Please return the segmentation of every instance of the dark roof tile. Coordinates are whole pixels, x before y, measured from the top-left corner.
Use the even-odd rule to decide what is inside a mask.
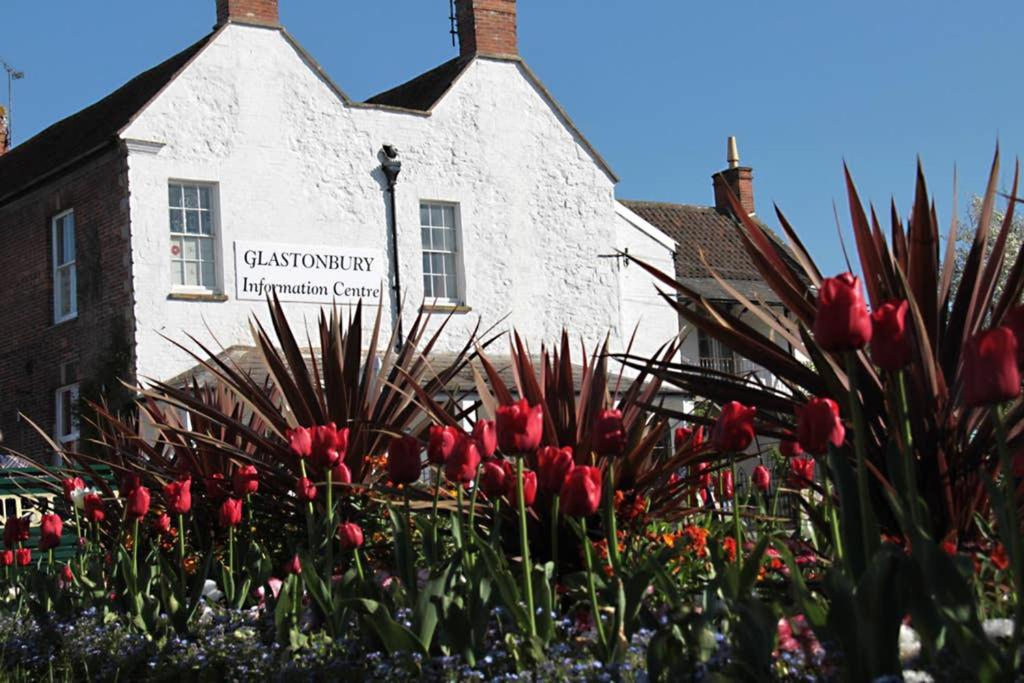
[[[390,106],[425,112],[431,110],[461,74],[471,60],[457,57],[400,85],[369,98],[365,103]]]

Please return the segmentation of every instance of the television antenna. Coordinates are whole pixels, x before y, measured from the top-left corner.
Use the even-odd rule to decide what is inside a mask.
[[[0,65],[6,71],[7,75],[8,103],[8,139],[13,141],[13,82],[25,78],[24,72],[17,70],[3,59],[0,59]]]
[[[457,14],[455,0],[449,0],[450,8],[450,33],[453,47],[457,47]]]

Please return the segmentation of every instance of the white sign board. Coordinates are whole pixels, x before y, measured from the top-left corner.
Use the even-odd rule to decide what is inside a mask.
[[[236,297],[240,300],[265,300],[273,291],[281,301],[314,303],[355,302],[362,298],[366,304],[376,304],[381,297],[384,264],[379,251],[372,249],[315,245],[307,245],[235,241],[235,269]]]

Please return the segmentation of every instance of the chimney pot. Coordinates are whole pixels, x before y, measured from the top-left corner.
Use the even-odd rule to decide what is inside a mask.
[[[494,56],[518,56],[517,31],[517,11],[516,0],[456,0],[456,14],[461,56],[468,57],[477,55]]]
[[[712,176],[716,210],[720,213],[731,214],[732,210],[728,198],[728,191],[732,192],[748,215],[755,215],[755,208],[753,186],[753,168],[740,166],[740,160],[736,138],[729,136],[727,144],[727,168],[717,173]]]
[[[278,0],[216,0],[217,18],[217,28],[229,22],[276,27],[280,25]]]

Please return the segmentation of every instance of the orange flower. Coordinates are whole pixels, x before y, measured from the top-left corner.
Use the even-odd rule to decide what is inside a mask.
[[[705,557],[707,553],[706,547],[707,543],[708,530],[704,528],[693,525],[688,525],[683,530],[683,535],[686,539],[687,544],[697,557]]]
[[[737,546],[736,539],[732,537],[726,537],[723,541],[723,547],[727,562],[733,562],[736,560],[737,552]]]
[[[1001,543],[997,543],[991,552],[990,559],[993,565],[999,570],[1006,570],[1009,566],[1009,560],[1005,546]]]

